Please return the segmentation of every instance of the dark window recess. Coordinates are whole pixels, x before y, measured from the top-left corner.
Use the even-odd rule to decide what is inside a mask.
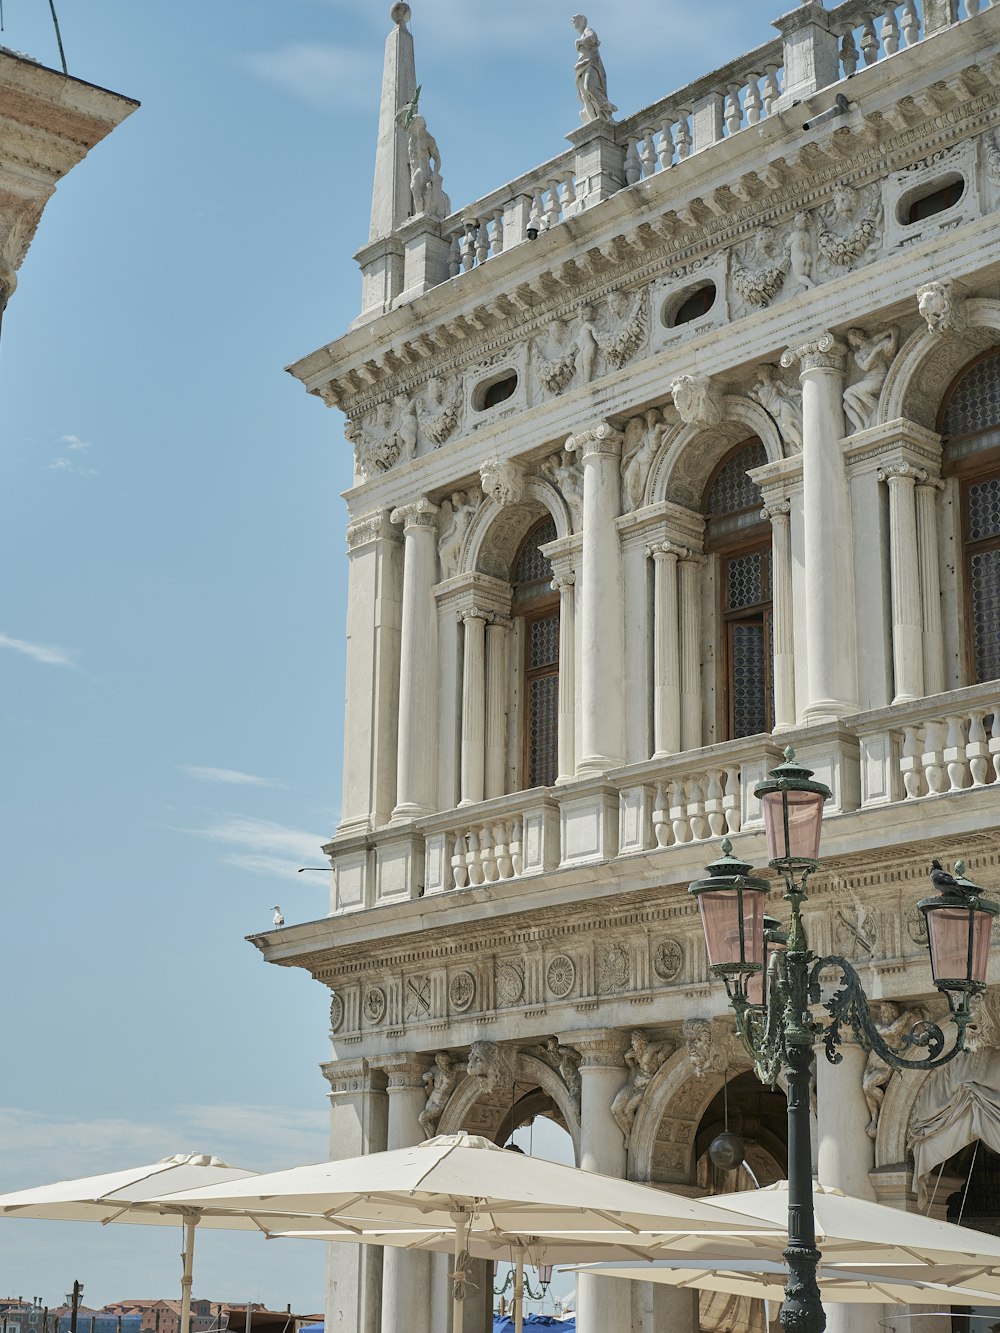
[[[726,693],[728,705],[729,739],[770,731],[773,723],[772,637],[770,549],[766,544],[722,558],[723,588],[723,618],[726,635]]]
[[[678,327],[690,322],[708,313],[714,304],[716,297],[716,288],[713,282],[700,287],[685,298],[675,311],[669,323],[669,327]]]
[[[512,374],[490,385],[483,394],[481,411],[495,406],[512,397],[518,387],[518,374]]]
[[[904,223],[913,224],[950,208],[959,202],[965,187],[965,183],[962,177],[910,201],[905,209]]]
[[[559,597],[551,587],[552,565],[539,548],[557,537],[555,523],[547,516],[529,532],[514,563],[513,580],[513,609],[521,618],[523,640],[524,708],[522,719],[522,787],[551,786],[558,775],[558,696],[559,674]]]

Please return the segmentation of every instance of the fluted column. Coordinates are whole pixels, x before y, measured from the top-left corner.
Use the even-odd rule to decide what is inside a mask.
[[[681,719],[680,638],[678,584],[678,558],[689,554],[687,549],[667,542],[647,547],[647,554],[654,562],[654,758],[677,753],[681,748]]]
[[[679,562],[680,666],[681,724],[681,750],[686,751],[699,748],[703,745],[702,713],[701,592],[701,558],[689,552]]]
[[[558,705],[558,782],[564,783],[573,779],[575,771],[575,713],[576,679],[575,575],[570,572],[555,575],[551,585],[560,594]]]
[[[581,1168],[624,1179],[626,1171],[626,1152],[623,1134],[611,1112],[612,1103],[625,1081],[624,1052],[628,1045],[627,1035],[613,1030],[572,1035],[573,1046],[581,1052]],[[618,1280],[581,1274],[577,1278],[577,1327],[581,1333],[631,1333],[631,1299]]]
[[[894,684],[894,705],[923,697],[923,621],[920,592],[915,487],[918,481],[926,481],[928,473],[907,463],[897,463],[879,470],[878,481],[887,483],[889,492],[890,575]]]
[[[372,1070],[365,1059],[334,1061],[321,1067],[331,1086],[330,1158],[337,1160],[385,1150],[387,1143],[387,1101],[381,1073]],[[374,1246],[329,1245],[328,1249],[326,1326],[334,1333],[379,1333],[381,1322],[383,1253]]]
[[[854,609],[853,541],[850,497],[840,442],[845,433],[843,398],[846,348],[827,332],[815,339],[786,351],[781,358],[782,366],[799,365],[803,409],[804,601],[807,649],[807,680],[805,718],[806,722],[830,721],[857,711],[857,637]]]
[[[415,1333],[431,1333],[431,1255],[385,1247],[382,1295],[382,1333],[397,1333],[404,1328]],[[389,1101],[387,1146],[389,1150],[419,1145],[426,1138],[418,1119],[427,1099],[423,1076],[429,1066],[426,1060],[410,1056],[398,1056],[385,1063]]]
[[[506,789],[506,759],[509,670],[509,637],[511,621],[496,614],[486,625],[486,734],[485,757],[485,795],[487,799],[503,795]]]
[[[392,511],[391,522],[403,525],[404,541],[403,596],[401,627],[397,793],[393,819],[413,818],[433,812],[436,792],[437,670],[437,614],[433,591],[437,570],[437,507],[425,498]]]
[[[795,700],[794,653],[790,512],[790,503],[786,500],[769,501],[761,516],[772,524],[772,632],[773,648],[774,732],[781,732],[794,727],[796,719]]]
[[[486,627],[493,614],[477,606],[460,613],[464,628],[464,646],[461,761],[461,806],[483,801],[485,784],[486,660]]]
[[[923,623],[923,645],[924,691],[927,696],[945,691],[946,685],[938,544],[937,494],[945,484],[939,479],[929,478],[916,484],[917,538]]]
[[[582,710],[582,755],[577,759],[578,776],[598,775],[624,763],[624,595],[621,553],[615,519],[619,516],[621,488],[620,465],[622,434],[606,423],[602,423],[569,438],[565,449],[581,454],[584,475],[582,577],[580,604],[581,636],[580,682]]]

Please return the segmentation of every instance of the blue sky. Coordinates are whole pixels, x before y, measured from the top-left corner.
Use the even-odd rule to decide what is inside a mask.
[[[0,1191],[151,1160],[177,1151],[211,1151],[240,1166],[267,1169],[325,1157],[326,999],[304,973],[267,968],[243,936],[267,927],[276,901],[291,922],[324,914],[325,877],[295,874],[336,826],[339,799],[345,581],[343,491],[351,474],[338,416],[307,396],[281,367],[343,331],[356,312],[360,281],[350,255],[366,240],[382,54],[389,4],[364,0],[64,0],[58,5],[71,74],[140,99],[143,107],[62,183],[49,205],[4,321],[0,376],[0,859],[4,892],[4,1086],[0,1108]],[[558,152],[577,121],[570,6],[542,0],[412,0],[422,106],[442,150],[445,185],[456,208]],[[769,38],[781,5],[755,0],[715,0],[710,9],[655,0],[607,0],[587,12],[602,39],[612,98],[626,114]],[[95,1302],[176,1292],[178,1246],[160,1230],[0,1222],[0,1289],[56,1302],[78,1276]],[[194,1292],[203,1297],[322,1307],[322,1248],[218,1233],[202,1236]],[[4,44],[57,64],[47,0],[4,0]]]

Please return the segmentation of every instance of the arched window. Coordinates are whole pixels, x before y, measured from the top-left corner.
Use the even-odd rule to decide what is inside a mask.
[[[521,620],[523,700],[522,717],[521,788],[552,785],[558,774],[559,598],[551,586],[552,566],[539,548],[557,537],[554,521],[547,515],[530,530],[518,552],[513,571],[513,614]]]
[[[993,350],[966,367],[946,396],[939,425],[945,444],[946,473],[959,480],[966,663],[966,679],[972,684],[1000,678],[1000,352]]]
[[[704,510],[707,519],[706,548],[718,558],[719,620],[721,635],[721,720],[726,740],[773,730],[771,538],[769,530],[760,518],[761,494],[746,472],[767,462],[764,446],[756,437],[737,446],[724,459],[706,487]]]

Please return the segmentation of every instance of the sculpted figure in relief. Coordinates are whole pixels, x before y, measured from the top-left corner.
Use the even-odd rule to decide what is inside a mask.
[[[648,332],[648,304],[645,291],[641,290],[637,293],[613,292],[607,297],[611,328],[605,337],[598,336],[598,343],[610,362],[617,368],[622,368],[634,355],[642,344]]]
[[[419,88],[411,103],[398,111],[396,119],[407,134],[407,148],[410,173],[410,184],[414,213],[427,215],[434,218],[445,218],[451,211],[450,200],[443,190],[440,153],[436,141],[427,126],[425,118],[416,111]]]
[[[514,1078],[513,1053],[493,1042],[479,1039],[471,1044],[467,1065],[468,1074],[480,1080],[486,1093],[491,1094],[503,1089],[508,1090],[512,1087]]]
[[[579,1106],[581,1096],[582,1084],[579,1068],[582,1058],[579,1052],[571,1047],[561,1045],[556,1037],[549,1037],[545,1044],[543,1057],[548,1064],[558,1072],[574,1103]]]
[[[582,526],[583,486],[582,468],[576,455],[568,455],[563,451],[559,451],[545,460],[540,469],[542,475],[547,476],[560,492],[570,512],[573,531],[580,531]]]
[[[451,1057],[446,1052],[438,1052],[435,1057],[435,1063],[433,1068],[424,1073],[422,1080],[428,1093],[427,1105],[417,1118],[427,1138],[432,1137],[449,1098],[458,1081],[458,1075],[454,1068]]]
[[[440,533],[438,547],[442,578],[446,579],[457,573],[460,552],[463,540],[482,497],[479,489],[472,489],[467,492],[457,491],[441,502]]]
[[[576,364],[582,383],[587,384],[593,379],[596,359],[599,348],[594,321],[594,313],[591,307],[586,306],[581,311],[579,332],[577,336],[577,345]]]
[[[893,1072],[891,1068],[879,1054],[870,1051],[863,1077],[863,1092],[871,1117],[867,1130],[868,1136],[874,1140],[877,1135],[878,1120],[888,1084]],[[915,1023],[926,1020],[927,1015],[921,1008],[908,1009],[896,1003],[885,1002],[880,1005],[876,1018],[876,1024],[883,1039],[891,1046],[901,1042],[906,1034]]]
[[[688,1055],[697,1076],[702,1077],[708,1072],[724,1072],[733,1062],[732,1042],[727,1037],[723,1040],[710,1019],[698,1017],[684,1019],[682,1031]]]
[[[461,410],[461,394],[457,382],[452,384],[450,391],[444,380],[434,376],[428,383],[426,393],[427,402],[419,402],[417,410],[423,434],[437,447],[444,443],[453,432],[458,422]]]
[[[418,421],[416,401],[401,393],[395,397],[394,402],[397,414],[397,424],[396,428],[399,456],[404,461],[410,461],[416,456],[418,433]]]
[[[724,415],[719,387],[708,378],[698,378],[685,374],[674,380],[670,387],[675,407],[683,422],[703,428],[721,424]]]
[[[831,267],[838,268],[851,268],[879,236],[882,220],[882,204],[877,189],[869,192],[869,203],[863,213],[863,195],[848,185],[839,185],[834,189],[832,203],[822,211],[818,238],[819,252]],[[858,216],[856,225],[851,225]]]
[[[859,328],[848,329],[847,340],[853,352],[855,361],[863,374],[856,383],[846,387],[844,394],[844,409],[854,430],[861,431],[872,425],[882,388],[898,348],[899,333],[896,326],[892,326],[872,338]]]
[[[572,21],[577,33],[576,46],[578,57],[575,67],[576,87],[582,106],[580,117],[584,124],[596,120],[612,120],[617,107],[609,102],[606,71],[600,52],[600,42],[594,30],[589,27],[586,16],[577,13]]]
[[[614,1118],[621,1129],[627,1147],[629,1142],[635,1118],[647,1089],[658,1071],[674,1049],[668,1042],[653,1043],[643,1031],[634,1031],[631,1035],[631,1045],[624,1058],[629,1072],[627,1082],[614,1099],[611,1109]]]
[[[957,299],[952,285],[948,282],[932,281],[920,287],[917,292],[918,310],[926,322],[930,333],[939,337],[947,333],[961,332],[965,326],[964,314],[961,301]]]
[[[524,495],[524,477],[521,468],[513,462],[493,459],[482,464],[480,471],[482,489],[485,495],[493,499],[498,506],[503,507],[520,503]]]
[[[781,290],[790,265],[790,245],[779,255],[773,233],[768,228],[760,228],[752,239],[734,251],[732,263],[732,280],[737,292],[748,304],[759,307],[766,307]]]
[[[808,213],[800,212],[795,217],[792,230],[788,239],[788,251],[792,275],[805,291],[814,287],[813,268],[815,257],[814,243],[810,226],[810,219]]]
[[[792,453],[802,453],[802,400],[801,389],[791,386],[782,378],[778,367],[765,363],[759,368],[757,385],[747,395],[762,406],[775,421],[784,442]]]
[[[555,321],[544,340],[538,340],[535,345],[535,350],[539,381],[549,393],[560,394],[571,382],[575,372],[578,353],[578,347],[572,346],[566,349],[562,341],[563,326],[561,321]]]
[[[641,507],[649,469],[658,450],[665,430],[661,412],[654,408],[632,418],[625,424],[621,465],[623,480],[625,512],[631,512]]]

